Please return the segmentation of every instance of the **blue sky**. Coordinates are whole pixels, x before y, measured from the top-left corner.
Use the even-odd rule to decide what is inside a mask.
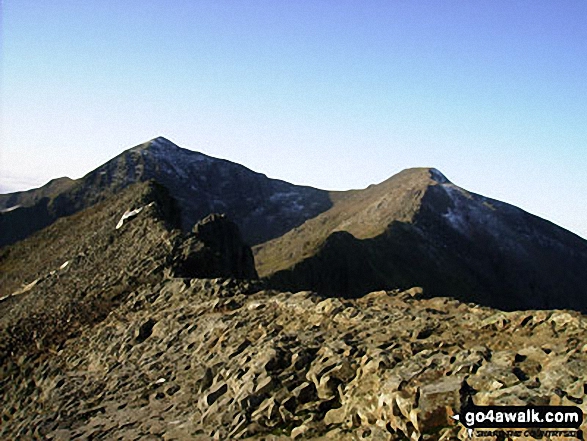
[[[434,166],[457,184],[472,191],[515,204],[587,238],[587,27],[587,1],[570,1],[310,1],[137,1],[4,0],[2,4],[2,123],[0,157],[0,192],[34,187],[60,176],[80,177],[123,150],[160,135],[184,147],[238,162],[272,177],[328,189],[364,188],[411,166]]]

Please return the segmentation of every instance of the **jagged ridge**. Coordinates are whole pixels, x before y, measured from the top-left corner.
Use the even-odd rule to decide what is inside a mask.
[[[221,280],[173,279],[154,284],[144,284],[126,298],[125,302],[96,327],[83,329],[79,336],[57,347],[58,355],[23,357],[4,370],[0,388],[4,403],[0,436],[4,439],[59,438],[63,439],[124,437],[131,440],[149,437],[194,440],[224,439],[273,440],[304,439],[327,440],[384,440],[469,439],[464,427],[449,419],[469,398],[479,405],[572,405],[587,411],[583,374],[587,368],[587,321],[580,314],[558,311],[501,312],[444,298],[418,300],[421,290],[373,293],[359,300],[328,299],[306,291],[294,294],[251,290],[251,286]]]

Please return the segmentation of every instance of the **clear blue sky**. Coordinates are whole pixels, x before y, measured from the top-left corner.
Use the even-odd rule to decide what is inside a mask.
[[[238,162],[272,177],[328,189],[360,188],[383,180],[402,169],[415,166],[434,166],[463,188],[520,206],[587,238],[587,1],[466,1],[343,1],[259,1],[51,0],[4,0],[2,4],[2,125],[0,157],[0,192],[36,187],[57,176],[79,177],[124,150],[161,134],[184,147]]]

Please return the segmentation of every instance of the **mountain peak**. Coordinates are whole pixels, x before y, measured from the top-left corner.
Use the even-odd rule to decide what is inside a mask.
[[[178,146],[166,138],[161,136],[159,136],[149,141],[149,145],[165,146],[172,147],[178,147]]]
[[[386,191],[389,187],[394,188],[401,186],[405,188],[418,188],[425,189],[432,185],[445,184],[451,184],[451,183],[442,172],[435,168],[429,167],[414,167],[405,169],[378,184],[371,185],[369,188],[373,191]]]
[[[125,151],[128,152],[137,152],[148,151],[154,148],[165,149],[179,148],[178,146],[166,138],[161,136],[159,136],[152,139],[135,146]]]

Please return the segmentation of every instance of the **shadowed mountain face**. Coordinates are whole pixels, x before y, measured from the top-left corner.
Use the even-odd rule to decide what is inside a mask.
[[[196,222],[211,213],[224,213],[238,225],[246,242],[256,244],[277,237],[332,206],[328,192],[268,178],[262,174],[254,172],[241,165],[181,148],[162,137],[151,141],[128,150],[76,181],[72,181],[65,178],[53,181],[39,189],[0,196],[0,246],[20,240],[52,223],[58,218],[75,213],[107,198],[133,183],[154,180],[165,186],[181,208],[181,226],[188,232]]]
[[[377,289],[404,288],[422,285],[428,295],[449,295],[465,300],[509,310],[535,308],[569,308],[587,311],[587,242],[562,228],[510,205],[470,193],[454,185],[434,169],[412,169],[403,172],[380,184],[363,190],[338,195],[332,208],[281,237],[260,246],[255,250],[258,272],[277,287],[291,289],[313,289],[330,294],[356,297]]]

